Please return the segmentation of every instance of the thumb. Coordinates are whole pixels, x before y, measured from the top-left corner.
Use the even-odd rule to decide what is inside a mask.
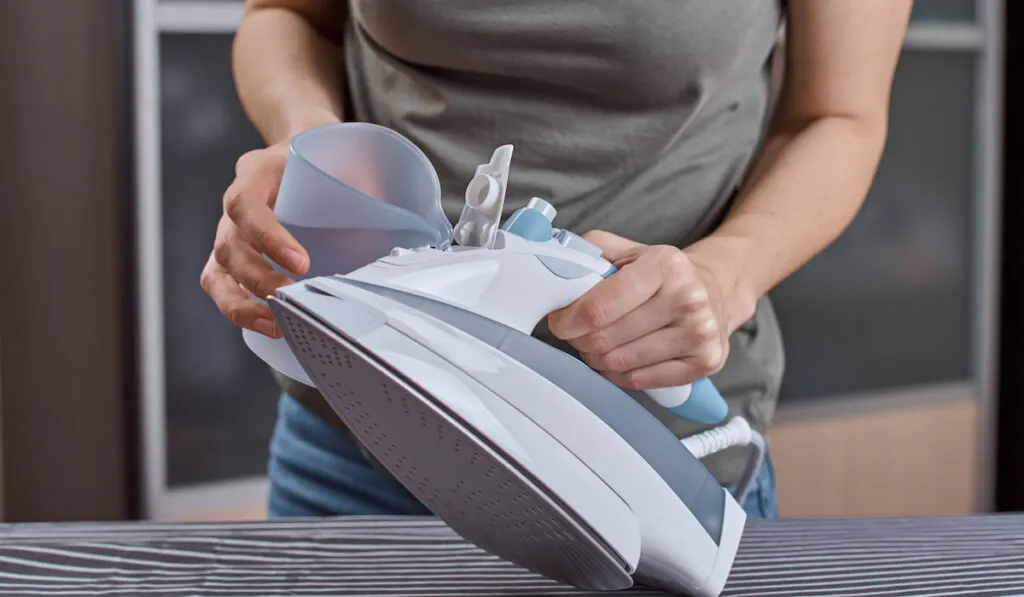
[[[598,230],[593,230],[581,235],[584,239],[592,243],[602,249],[602,256],[607,260],[614,263],[633,254],[639,249],[646,247],[646,245],[625,238],[609,232]]]

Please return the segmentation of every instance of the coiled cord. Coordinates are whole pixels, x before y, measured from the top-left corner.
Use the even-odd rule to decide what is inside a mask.
[[[683,445],[699,460],[713,454],[735,446],[753,446],[753,453],[742,476],[733,493],[738,502],[743,503],[756,477],[764,463],[767,452],[767,442],[763,435],[752,428],[744,417],[735,417],[726,424],[680,440]]]

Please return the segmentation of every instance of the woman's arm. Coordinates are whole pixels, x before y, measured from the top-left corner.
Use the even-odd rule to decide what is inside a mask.
[[[739,196],[723,224],[712,234],[687,249],[687,254],[720,281],[726,296],[727,329],[734,330],[751,316],[758,299],[834,241],[856,215],[872,183],[886,141],[891,87],[913,0],[790,0],[783,83],[766,141]]]
[[[618,385],[639,389],[680,385],[719,371],[727,359],[731,334],[753,316],[758,299],[831,243],[848,225],[860,207],[873,180],[886,139],[891,87],[913,0],[790,0],[783,85],[765,142],[736,201],[720,227],[709,236],[682,250],[672,247],[650,247],[599,231],[587,234],[621,270],[568,307],[549,317],[549,328],[558,337],[570,342],[588,363]]]
[[[274,216],[273,208],[286,164],[289,140],[298,133],[322,125],[338,123],[342,120],[343,84],[341,42],[347,16],[346,0],[246,0],[243,18],[234,41],[233,62],[237,91],[247,114],[269,146],[241,155],[236,165],[235,179],[223,196],[223,214],[217,228],[213,247],[199,282],[225,316],[237,325],[274,337],[281,336],[268,306],[251,296],[265,297],[292,280],[271,268],[264,255],[296,275],[304,274],[310,265],[307,252]]]
[[[340,122],[342,115],[343,89],[343,67],[341,47],[347,12],[347,0],[246,0],[243,18],[234,39],[233,66],[237,91],[248,116],[269,145],[285,142],[298,133],[322,124]]]

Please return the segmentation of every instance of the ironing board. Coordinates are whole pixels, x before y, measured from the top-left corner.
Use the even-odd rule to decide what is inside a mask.
[[[362,518],[235,523],[169,524],[141,523],[91,524],[69,523],[0,525],[0,596],[102,595],[266,597],[276,595],[329,597],[346,595],[404,597],[515,596],[597,596],[565,588],[497,560],[468,545],[433,518]],[[990,515],[986,516],[912,519],[862,519],[751,521],[725,596],[831,597],[1024,595],[1024,515]],[[633,590],[623,595],[661,595],[657,592]]]

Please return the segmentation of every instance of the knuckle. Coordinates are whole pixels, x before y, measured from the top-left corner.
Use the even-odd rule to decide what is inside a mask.
[[[224,306],[222,310],[227,319],[235,325],[239,327],[244,327],[247,322],[244,307],[239,303],[235,302]]]
[[[681,283],[677,283],[669,286],[668,291],[670,292],[669,296],[673,307],[682,321],[687,321],[700,313],[702,309],[702,305],[698,304],[694,304],[692,294],[687,285]]]
[[[558,311],[549,315],[547,319],[547,325],[550,332],[557,338],[564,340],[567,336],[567,330],[568,324],[566,320],[567,319],[567,315],[565,311]]]
[[[684,252],[674,247],[668,246],[664,246],[664,248],[659,247],[659,262],[666,277],[670,279],[674,278],[684,284],[689,282],[692,278],[689,259]]]
[[[584,339],[583,343],[589,352],[593,352],[599,354],[604,354],[610,351],[612,347],[607,333],[600,331],[594,332]]]
[[[592,328],[604,328],[607,324],[607,311],[601,301],[587,301],[582,304],[580,308],[580,315],[584,324]]]
[[[620,352],[611,352],[603,356],[603,360],[607,370],[618,373],[623,373],[629,370],[630,366],[628,357],[624,354]]]
[[[212,280],[211,279],[212,275],[208,267],[205,267],[201,273],[199,282],[201,286],[205,292],[210,293]]]
[[[678,301],[677,308],[684,314],[697,318],[706,317],[711,318],[710,314],[711,310],[710,298],[706,289],[700,285],[691,285],[681,284],[675,293]]]
[[[214,260],[226,269],[231,257],[231,246],[229,234],[225,234],[215,238],[213,250]]]
[[[659,261],[660,262],[665,265],[673,265],[676,261],[678,257],[682,255],[681,251],[674,247],[662,244],[663,245],[655,245],[651,250]]]
[[[233,220],[236,220],[244,210],[244,196],[240,190],[235,189],[230,189],[224,196],[224,213]]]
[[[269,253],[273,242],[273,237],[269,229],[260,229],[257,233],[254,239],[253,246],[260,254],[264,254]]]
[[[684,252],[674,247],[669,247],[665,259],[670,266],[681,269],[688,266],[689,262],[688,258]]]
[[[638,374],[627,374],[625,377],[625,386],[629,389],[636,391],[642,390],[644,389],[644,385],[642,377]]]
[[[679,249],[671,246],[660,245],[654,248],[657,266],[661,272],[663,283],[673,284],[676,289],[682,289],[689,285],[693,278],[690,273],[688,257]]]
[[[242,206],[242,194],[237,190],[231,189],[224,194],[224,212],[229,218],[233,219],[239,214],[239,210]]]
[[[709,317],[703,320],[696,328],[694,332],[697,337],[701,342],[708,343],[718,338],[718,327],[714,319]]]

